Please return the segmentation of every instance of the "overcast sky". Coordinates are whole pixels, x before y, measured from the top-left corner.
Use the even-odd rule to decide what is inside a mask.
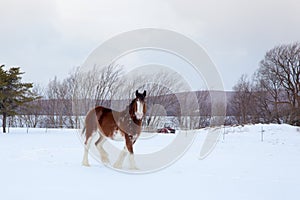
[[[169,29],[184,34],[199,43],[207,52],[216,65],[224,81],[225,89],[230,90],[242,73],[252,74],[257,68],[266,51],[279,44],[300,41],[300,3],[296,0],[253,0],[249,1],[241,0],[146,0],[120,1],[112,0],[0,0],[0,63],[9,66],[20,66],[22,70],[26,72],[24,79],[35,83],[45,84],[56,75],[60,78],[65,78],[73,68],[82,64],[91,52],[104,41],[117,34],[139,28],[160,28]]]

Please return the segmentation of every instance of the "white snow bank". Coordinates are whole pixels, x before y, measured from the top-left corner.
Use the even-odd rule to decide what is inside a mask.
[[[297,128],[287,125],[254,125],[242,127],[227,127],[222,131],[226,135],[221,135],[220,140],[213,152],[204,160],[198,160],[201,147],[208,130],[198,130],[197,138],[192,146],[181,159],[169,167],[155,173],[135,175],[117,172],[106,167],[91,158],[91,168],[80,166],[83,153],[83,148],[76,131],[72,130],[52,129],[35,129],[29,129],[28,135],[25,129],[11,129],[9,134],[0,134],[0,199],[18,199],[39,200],[70,199],[74,200],[91,199],[195,199],[247,199],[251,200],[266,199],[298,199],[300,182],[300,133]],[[139,140],[135,148],[137,153],[146,153],[164,147],[175,136],[169,135],[160,135],[148,140]],[[261,130],[264,134],[263,142],[261,142]]]

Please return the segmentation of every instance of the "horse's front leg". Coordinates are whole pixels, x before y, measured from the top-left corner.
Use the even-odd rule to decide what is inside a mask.
[[[114,168],[116,168],[121,169],[123,165],[124,160],[127,154],[127,152],[129,152],[129,156],[130,168],[131,170],[135,170],[139,169],[137,168],[135,163],[133,149],[133,145],[135,141],[132,140],[132,137],[125,134],[125,140],[126,144],[124,148],[121,152],[117,160],[114,164]]]
[[[119,155],[118,159],[116,161],[113,166],[114,168],[121,169],[123,165],[123,163],[128,151],[126,147],[124,147],[124,148]]]
[[[130,167],[131,170],[138,170],[138,168],[136,166],[135,160],[134,158],[133,145],[135,142],[135,138],[134,140],[132,136],[128,136],[128,134],[126,138],[125,136],[126,142],[126,146],[129,153],[129,157]]]

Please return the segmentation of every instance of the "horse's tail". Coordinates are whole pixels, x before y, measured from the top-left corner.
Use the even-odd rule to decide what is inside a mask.
[[[84,135],[86,130],[86,127],[85,124],[82,130],[81,135]]]

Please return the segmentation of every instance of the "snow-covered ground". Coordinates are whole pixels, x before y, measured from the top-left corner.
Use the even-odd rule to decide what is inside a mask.
[[[215,149],[208,157],[203,160],[198,159],[202,145],[208,130],[198,130],[196,139],[191,147],[182,158],[167,168],[153,173],[143,174],[132,174],[115,171],[104,166],[92,158],[90,160],[91,164],[89,168],[81,166],[83,148],[77,132],[73,130],[60,130],[30,129],[28,135],[25,129],[11,129],[9,134],[0,134],[0,199],[7,200],[13,199],[44,200],[70,199],[74,200],[89,199],[143,199],[171,199],[227,199],[248,200],[268,199],[272,200],[293,199],[300,199],[300,131],[295,127],[284,125],[256,125],[252,126],[225,128],[225,137],[221,136]],[[173,139],[175,135],[159,135],[151,139],[138,141],[135,148],[137,153],[142,152],[146,153],[156,148],[162,148]],[[261,126],[264,130],[264,142],[261,141]]]

